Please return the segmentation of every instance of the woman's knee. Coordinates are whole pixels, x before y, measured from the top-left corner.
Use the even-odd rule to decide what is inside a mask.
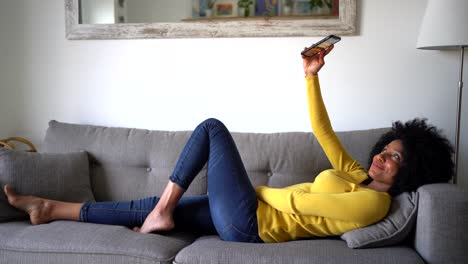
[[[220,125],[224,126],[224,124],[219,120],[215,118],[209,118],[205,120],[199,125],[207,124],[212,125]]]
[[[204,121],[200,123],[197,127],[197,128],[201,128],[206,131],[208,132],[209,131],[213,132],[214,131],[225,131],[229,132],[229,130],[227,128],[224,124],[224,123],[219,120],[215,118],[209,118]]]

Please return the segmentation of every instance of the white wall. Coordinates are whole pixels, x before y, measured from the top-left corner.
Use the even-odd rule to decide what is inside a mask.
[[[231,130],[253,132],[310,131],[300,53],[303,48],[320,38],[265,38],[71,41],[64,37],[64,5],[62,0],[37,1],[33,0],[0,1],[0,138],[15,135],[29,137],[39,146],[45,132],[48,121],[52,119],[67,122],[166,130],[189,130],[206,117],[217,117],[224,121]],[[358,1],[359,23],[359,35],[343,38],[329,57],[321,73],[321,82],[324,96],[335,130],[350,130],[389,126],[394,120],[405,120],[416,117],[426,117],[434,124],[443,129],[453,142],[455,130],[456,96],[459,65],[459,53],[455,51],[423,51],[415,48],[426,0]],[[467,101],[465,91],[461,163],[466,163],[468,152],[467,128],[468,124]],[[460,182],[468,187],[468,167],[464,166]]]

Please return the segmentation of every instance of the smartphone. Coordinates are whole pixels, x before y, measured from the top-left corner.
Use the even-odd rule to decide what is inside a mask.
[[[340,41],[341,39],[340,37],[333,35],[329,35],[318,42],[312,45],[308,48],[305,50],[301,52],[301,55],[309,57],[313,57],[314,56],[320,52],[326,50],[332,45]]]

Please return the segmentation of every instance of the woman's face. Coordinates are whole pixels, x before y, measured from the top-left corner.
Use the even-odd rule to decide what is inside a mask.
[[[403,145],[401,140],[394,140],[384,147],[382,151],[378,154],[373,157],[373,161],[370,167],[368,172],[369,176],[375,181],[385,185],[392,186],[395,181],[399,170],[404,161],[403,153],[404,153]]]

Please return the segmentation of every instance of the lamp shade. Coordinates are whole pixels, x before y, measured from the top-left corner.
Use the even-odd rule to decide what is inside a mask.
[[[417,43],[417,48],[422,49],[433,49],[437,50],[459,48],[463,46],[468,46],[468,0],[428,0],[426,10],[423,19]]]

